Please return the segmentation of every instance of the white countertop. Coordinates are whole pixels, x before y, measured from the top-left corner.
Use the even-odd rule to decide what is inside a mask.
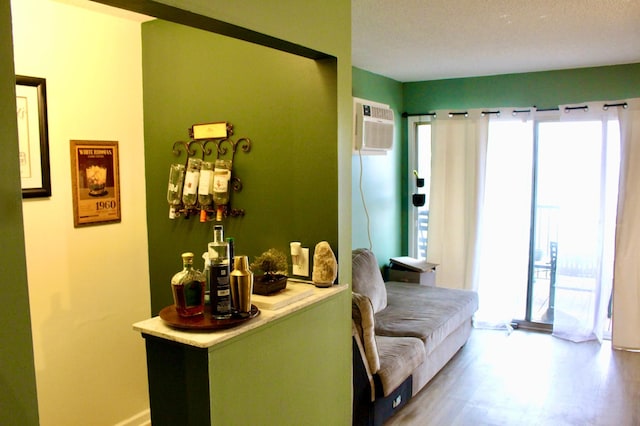
[[[313,293],[307,297],[276,310],[261,309],[258,316],[232,328],[216,331],[190,331],[173,328],[169,326],[158,316],[133,324],[133,329],[138,332],[201,348],[208,348],[283,317],[328,298],[349,288],[346,284],[336,285],[326,288],[318,288],[311,284],[290,281],[287,286],[305,286],[313,289]]]

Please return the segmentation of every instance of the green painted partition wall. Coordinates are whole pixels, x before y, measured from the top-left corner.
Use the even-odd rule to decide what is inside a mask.
[[[300,241],[313,252],[316,242],[327,240],[338,256],[340,222],[349,218],[339,202],[342,190],[339,186],[340,90],[339,65],[335,58],[313,60],[223,36],[163,21],[144,23],[142,28],[147,219],[149,232],[149,257],[153,314],[172,302],[168,279],[180,268],[180,253],[188,250],[200,255],[212,237],[213,222],[200,223],[197,218],[169,220],[166,196],[169,164],[186,160],[184,152],[177,158],[172,153],[173,142],[188,140],[187,130],[192,124],[216,121],[227,121],[233,123],[234,139],[245,137],[251,140],[251,152],[237,152],[234,159],[234,175],[242,180],[242,191],[232,193],[232,207],[245,209],[245,216],[224,219],[225,236],[234,236],[236,254],[247,254],[251,259],[272,246],[288,253],[289,241]],[[331,361],[334,380],[317,391],[336,395],[330,406],[323,407],[338,424],[349,424],[350,414],[349,294],[345,292],[335,299],[330,316],[324,311],[315,312],[303,322],[287,322],[282,331],[290,348],[296,348],[297,334],[316,335],[318,322],[332,329],[331,338],[322,344],[338,363]],[[297,396],[295,383],[304,382],[305,359],[301,359],[300,368],[285,380],[253,383],[254,394],[276,395],[284,402]],[[266,335],[260,335],[260,343],[246,349],[251,356],[260,359],[260,354],[276,354],[284,348]],[[242,353],[229,364],[236,371],[250,371],[255,365],[247,365],[246,354]],[[244,411],[259,420],[270,414],[262,410]],[[313,401],[309,399],[309,406],[296,402],[302,411],[313,406]],[[247,407],[246,401],[240,401],[237,410]],[[242,391],[233,391],[230,396],[237,399]],[[319,418],[316,412],[308,410],[312,418]]]
[[[245,209],[245,216],[224,219],[225,235],[235,237],[236,253],[250,256],[250,260],[272,246],[288,253],[289,241],[300,241],[313,252],[316,243],[326,239],[337,252],[338,240],[338,200],[336,118],[336,60],[316,61],[207,32],[163,21],[154,21],[143,24],[143,63],[147,197],[152,309],[154,313],[172,302],[169,283],[172,274],[181,268],[180,252],[193,251],[198,258],[197,267],[202,268],[200,257],[212,239],[213,222],[200,223],[197,217],[169,220],[166,197],[169,166],[172,162],[184,162],[187,155],[173,156],[173,142],[189,140],[187,130],[192,124],[226,120],[234,125],[233,139],[251,138],[251,149],[248,153],[238,150],[234,159],[233,172],[242,182],[242,191],[232,193],[232,207]]]
[[[210,386],[212,423],[224,425],[240,424],[245,425],[349,425],[351,408],[351,375],[342,372],[351,368],[351,356],[334,350],[335,341],[345,338],[341,329],[329,326],[327,319],[340,315],[342,310],[340,298],[331,298],[294,314],[285,321],[277,321],[245,336],[240,336],[228,344],[210,349],[209,356]],[[342,292],[350,298],[349,292]],[[242,413],[242,418],[238,418],[238,413]]]
[[[1,424],[9,426],[38,425],[38,413],[27,280],[19,168],[15,94],[15,73],[13,63],[12,27],[9,0],[0,0],[0,76],[0,127],[3,139],[3,150],[0,156],[0,169],[2,173],[0,184],[0,234],[2,243],[0,247],[0,273],[3,283],[3,308],[0,312],[0,338],[3,343],[0,352],[0,412],[2,416]]]
[[[152,307],[153,314],[172,302],[169,283],[171,275],[181,267],[180,252],[193,251],[199,257],[212,237],[213,222],[200,223],[197,217],[169,219],[166,197],[169,164],[186,160],[184,152],[177,158],[172,152],[173,142],[189,140],[187,130],[192,124],[226,120],[234,125],[232,139],[251,138],[251,150],[246,153],[238,150],[234,159],[233,174],[242,181],[242,191],[232,193],[232,207],[245,209],[245,216],[224,219],[225,236],[234,236],[236,254],[246,254],[251,259],[272,246],[288,253],[289,241],[300,241],[312,251],[316,243],[326,239],[337,253],[339,241],[339,198],[338,65],[335,59],[314,60],[165,21],[153,21],[142,25],[145,130],[145,169]],[[231,370],[250,371],[261,358],[271,363],[262,374],[274,378],[271,382],[255,381],[253,392],[286,404],[287,400],[295,401],[296,408],[286,416],[315,419],[322,418],[313,404],[313,392],[336,395],[322,409],[332,414],[328,417],[335,424],[349,424],[350,414],[349,293],[345,292],[323,308],[321,316],[287,318],[278,325],[278,335],[266,334],[257,336],[258,342],[250,347],[226,346],[216,353],[225,358]],[[303,358],[283,380],[275,380],[281,371],[273,364],[278,352],[314,339],[319,325],[331,332],[323,335],[322,347],[327,351],[326,371],[333,371],[331,383],[326,383],[320,370],[310,376]],[[248,419],[264,419],[264,405],[234,401],[242,405]],[[238,385],[229,396],[240,397],[243,384]],[[312,390],[299,388],[301,383],[316,387]],[[299,399],[304,395],[310,396],[306,405]],[[323,311],[330,306],[330,315]],[[323,317],[323,324],[315,324]]]

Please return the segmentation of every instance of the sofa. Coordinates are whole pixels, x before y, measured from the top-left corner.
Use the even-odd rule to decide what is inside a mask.
[[[472,317],[478,307],[478,295],[472,291],[444,288],[399,282],[384,282],[378,262],[373,252],[367,249],[357,249],[352,251],[352,332],[353,354],[353,425],[380,425],[399,410],[435,376],[468,340],[472,329]]]

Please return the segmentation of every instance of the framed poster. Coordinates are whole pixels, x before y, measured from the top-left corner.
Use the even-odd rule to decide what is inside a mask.
[[[46,79],[40,78],[16,75],[16,98],[20,167],[22,194],[22,198],[50,197],[51,193],[50,168],[48,134],[46,95]]]
[[[75,227],[116,222],[121,221],[118,142],[111,141],[82,141],[72,140],[70,144],[71,152],[72,183]]]

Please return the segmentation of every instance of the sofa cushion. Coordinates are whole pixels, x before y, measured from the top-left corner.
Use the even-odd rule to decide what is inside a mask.
[[[421,340],[413,337],[396,337],[376,336],[376,340],[380,358],[380,368],[378,373],[382,386],[383,393],[385,397],[387,396],[403,382],[421,364],[425,361],[426,357],[425,349]]]
[[[380,363],[378,353],[375,337],[373,308],[369,299],[365,296],[352,292],[352,319],[357,329],[360,340],[363,344],[368,365],[372,374],[377,373],[380,367]]]
[[[352,251],[352,291],[368,297],[372,304],[374,313],[379,312],[387,306],[387,292],[381,272],[375,256],[370,250],[361,248]]]
[[[417,285],[408,283],[387,282],[388,304],[386,308],[375,315],[375,328],[376,334],[386,336],[406,336],[418,338],[424,342],[427,356],[452,332],[465,321],[469,321],[478,307],[478,298],[477,293],[470,291]]]

